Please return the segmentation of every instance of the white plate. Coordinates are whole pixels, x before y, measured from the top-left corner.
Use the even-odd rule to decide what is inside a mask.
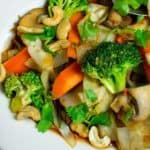
[[[3,94],[0,90],[0,150],[53,150],[72,150],[65,142],[60,136],[52,132],[47,132],[43,134],[38,132],[36,128],[35,129],[35,124],[31,121],[16,121],[14,118],[13,114],[10,112],[8,107],[9,101]],[[18,20],[18,16],[22,15],[32,8],[35,8],[43,5],[44,1],[45,0],[11,0],[13,1],[7,0],[3,0],[5,1],[1,1],[0,8],[0,51],[4,50],[3,49],[9,45],[9,39],[11,38],[12,34],[10,31],[14,24]],[[80,143],[73,149],[76,150],[91,150],[90,146],[86,145],[87,144]]]
[[[43,134],[38,132],[33,122],[28,120],[24,121],[16,121],[14,118],[13,114],[10,112],[9,107],[9,101],[0,90],[0,150],[61,150],[72,150],[65,142],[60,136],[52,132],[47,132]],[[10,31],[13,27],[15,22],[17,22],[19,16],[23,15],[25,13],[30,9],[42,6],[45,0],[5,0],[2,2],[1,0],[0,9],[0,51],[1,51],[6,47],[9,45],[9,40],[12,36],[12,34]],[[73,150],[94,150],[87,144],[83,143],[79,143]]]

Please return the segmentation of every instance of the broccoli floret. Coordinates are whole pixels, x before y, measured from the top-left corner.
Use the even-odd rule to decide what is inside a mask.
[[[4,84],[4,90],[7,96],[10,98],[20,97],[20,98],[24,104],[25,105],[29,103],[33,102],[33,104],[39,108],[41,108],[41,106],[44,100],[43,96],[45,91],[40,78],[40,74],[39,74],[36,72],[31,71],[26,73],[25,73],[20,76],[14,75],[10,75],[6,80]]]
[[[33,98],[34,103],[36,99],[38,101],[40,100],[41,102],[41,99],[38,98],[42,98],[44,88],[41,81],[40,76],[38,73],[32,71],[25,73],[24,73],[24,74],[20,76],[20,80],[26,91],[23,95],[24,99],[24,100],[31,101],[32,101]]]
[[[53,6],[60,6],[64,11],[64,16],[65,18],[69,18],[75,13],[81,11],[86,11],[88,8],[88,4],[87,0],[49,0],[49,5],[48,9],[51,17],[53,13],[52,14],[52,10]]]
[[[83,58],[82,64],[82,68],[83,72],[93,78],[99,79],[104,86],[112,93],[116,93],[120,92],[124,89],[126,85],[126,81],[127,73],[134,68],[139,65],[142,61],[140,53],[136,47],[132,44],[122,44],[110,42],[103,42],[94,49],[88,52]]]
[[[43,88],[42,81],[41,83],[40,75],[38,73],[31,71],[30,72],[24,73],[24,74],[20,76],[20,80],[23,85],[24,86],[28,89],[30,89],[32,91],[38,90]]]
[[[5,93],[8,98],[11,98],[18,94],[22,88],[22,85],[19,79],[19,77],[13,74],[11,75],[5,80],[4,85],[4,89]]]

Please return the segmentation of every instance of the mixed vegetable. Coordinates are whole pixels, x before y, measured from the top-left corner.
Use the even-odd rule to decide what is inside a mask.
[[[51,129],[57,130],[64,138],[69,145],[73,147],[77,144],[76,135],[88,139],[92,146],[102,149],[111,147],[115,149],[124,150],[143,150],[150,147],[150,17],[150,0],[112,0],[114,1],[106,0],[48,0],[46,8],[35,8],[20,18],[15,31],[16,35],[12,41],[12,47],[2,53],[0,68],[0,81],[3,87],[3,91],[10,100],[10,109],[15,115],[17,120],[29,118],[36,122],[36,127],[39,132],[45,132]]]

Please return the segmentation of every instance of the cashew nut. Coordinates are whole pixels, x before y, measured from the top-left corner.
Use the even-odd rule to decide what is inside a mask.
[[[48,18],[44,18],[42,22],[43,22],[44,25],[51,26],[55,26],[59,24],[63,18],[63,13],[64,13],[62,8],[58,6],[54,6],[52,9],[53,13],[53,17],[49,18],[48,16]]]
[[[32,106],[27,106],[19,112],[16,117],[18,121],[19,120],[22,120],[26,118],[30,118],[35,121],[39,121],[41,117],[40,114],[39,110],[36,108]]]
[[[57,41],[52,43],[48,45],[48,48],[53,51],[55,52],[56,51],[67,48],[70,44],[68,40],[59,40]]]
[[[0,64],[0,82],[4,81],[4,80],[6,76],[6,72],[5,68],[3,64]]]
[[[87,138],[88,136],[89,130],[87,126],[83,124],[75,123],[72,122],[70,125],[70,127],[72,130],[73,131],[79,134],[79,136],[84,137],[82,138]]]
[[[61,40],[66,39],[67,39],[68,34],[71,28],[71,25],[68,19],[65,19],[61,21],[57,28],[57,38]]]
[[[106,136],[102,138],[99,137],[98,130],[95,126],[92,126],[89,132],[89,140],[92,145],[98,148],[105,148],[109,146],[111,142],[110,138],[107,136]]]

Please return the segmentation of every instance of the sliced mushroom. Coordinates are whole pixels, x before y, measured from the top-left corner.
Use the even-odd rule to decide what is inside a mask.
[[[68,62],[67,53],[67,51],[65,50],[59,50],[59,54],[58,52],[56,56],[54,56],[54,68],[56,68],[63,65]]]
[[[52,9],[53,13],[53,17],[49,18],[51,17],[45,18],[44,17],[42,22],[44,25],[51,26],[55,26],[59,24],[63,18],[63,15],[64,13],[62,8],[58,6],[54,6]]]
[[[81,123],[82,124],[72,122],[70,125],[70,128],[73,129],[71,130],[75,132],[80,136],[84,138],[87,138],[88,136],[89,129],[86,125]]]
[[[90,4],[89,5],[89,10],[88,10],[90,14],[90,17],[91,21],[96,23],[100,24],[105,21],[108,15],[108,7],[106,6],[92,3]]]
[[[122,17],[117,11],[113,10],[111,10],[110,15],[109,13],[107,24],[110,26],[108,27],[114,28],[112,27],[123,26],[131,24],[132,20],[130,16],[128,16]]]
[[[135,102],[137,103],[138,111],[137,115],[133,118],[136,121],[142,121],[147,119],[150,115],[150,85],[145,85],[147,86],[143,86],[136,88],[131,88],[130,87],[129,92],[134,99]]]
[[[94,126],[92,127],[91,128],[89,132],[89,140],[92,145],[98,148],[105,148],[109,147],[109,146],[111,143],[111,141],[109,137],[107,136],[106,136],[102,138],[101,139],[98,133],[98,129]]]
[[[123,106],[124,109],[129,108],[128,96],[121,94],[119,95],[115,98],[111,104],[111,108],[112,108],[114,112],[118,113]]]
[[[39,121],[41,117],[40,118],[40,113],[38,109],[32,106],[27,106],[19,112],[16,117],[18,121],[19,120],[24,120],[22,119],[30,118],[35,121]]]
[[[57,28],[57,37],[60,41],[61,40],[67,39],[69,31],[70,31],[71,27],[70,21],[67,19],[63,19],[60,23]]]
[[[25,15],[20,19],[19,24],[17,28],[18,31],[22,33],[41,33],[45,30],[43,30],[44,25],[39,23],[38,22],[37,20],[38,16],[42,15],[40,14],[45,14],[45,9],[43,8],[37,8],[30,11],[30,12]]]

